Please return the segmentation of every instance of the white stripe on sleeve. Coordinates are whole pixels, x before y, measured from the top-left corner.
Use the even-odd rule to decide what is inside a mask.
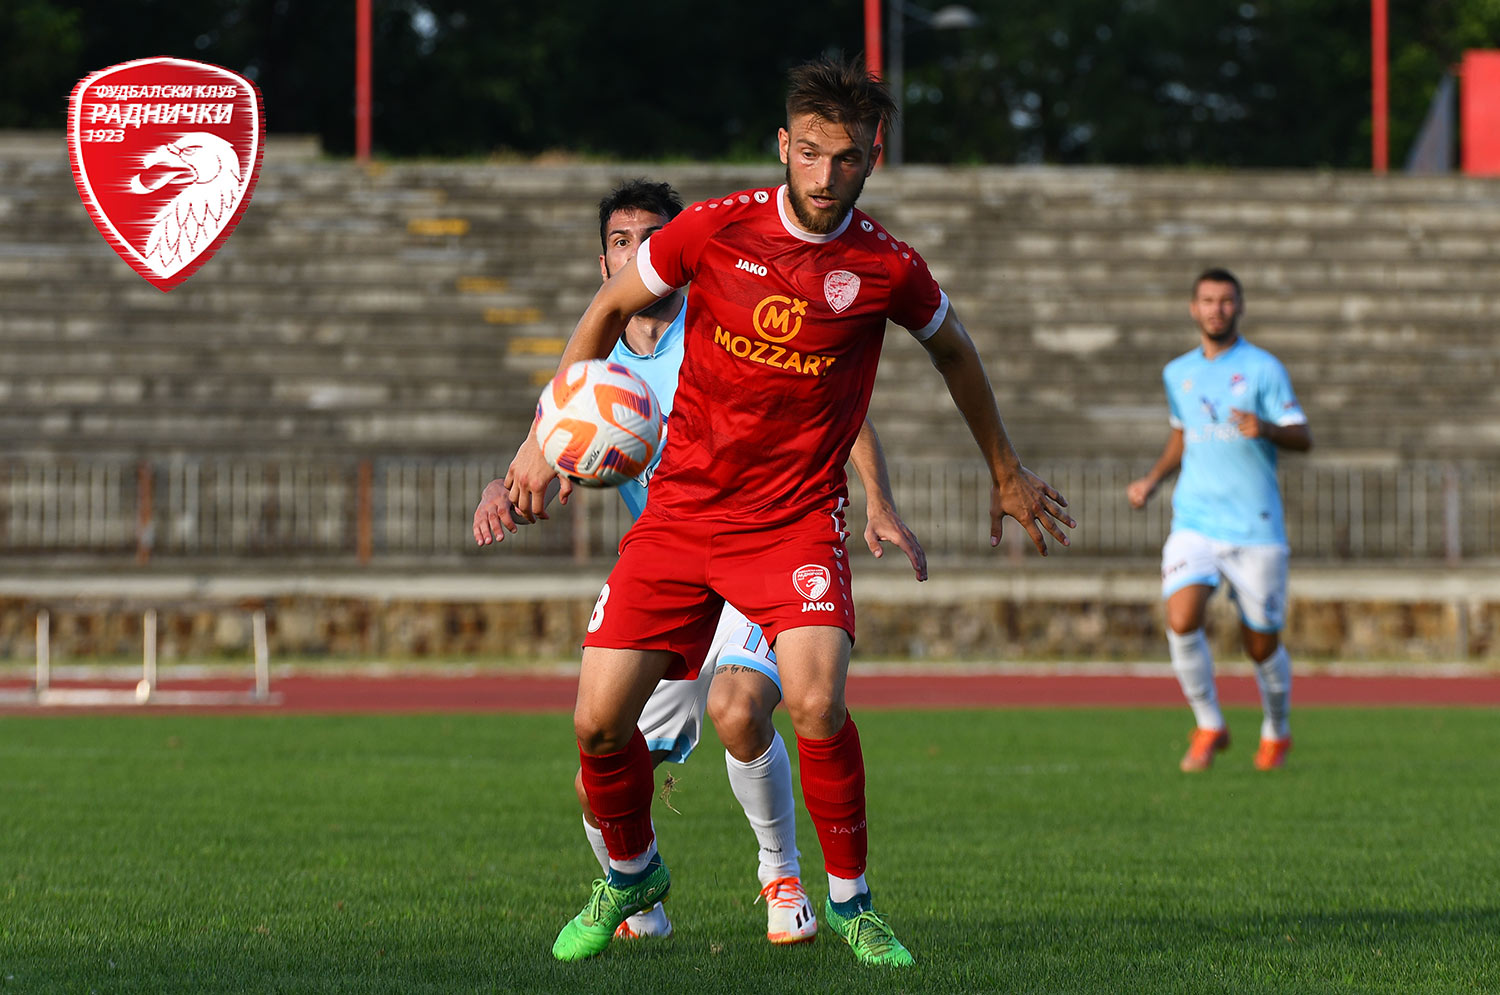
[[[939,303],[932,317],[926,325],[919,329],[910,329],[910,334],[918,341],[925,341],[934,335],[948,314],[949,308],[949,300],[945,292],[940,290],[940,298]]]
[[[666,296],[675,288],[662,280],[651,263],[650,258],[651,239],[649,236],[641,245],[635,256],[639,275],[647,289],[658,298]]]

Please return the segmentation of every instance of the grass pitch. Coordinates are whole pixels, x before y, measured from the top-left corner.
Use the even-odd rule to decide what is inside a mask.
[[[548,955],[556,930],[581,907],[598,869],[583,839],[571,790],[570,720],[563,716],[303,717],[86,716],[0,719],[0,990],[22,992],[990,992],[1492,992],[1500,990],[1500,718],[1493,710],[1300,710],[1289,769],[1264,775],[1249,768],[1259,716],[1230,713],[1237,743],[1206,776],[1176,771],[1189,723],[1186,710],[862,712],[858,716],[868,766],[874,894],[919,963],[903,973],[863,970],[831,933],[804,947],[771,949],[755,894],[753,838],[730,794],[718,745],[710,740],[678,775],[673,812],[655,805],[661,848],[674,873],[673,939],[616,945],[595,961],[559,966]],[[800,824],[806,883],[820,909],[825,890],[816,842],[804,814]]]

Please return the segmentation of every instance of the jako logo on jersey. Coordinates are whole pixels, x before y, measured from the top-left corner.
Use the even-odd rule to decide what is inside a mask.
[[[741,258],[737,262],[735,268],[741,270],[763,277],[767,275],[767,268],[763,265],[749,262]]]
[[[828,590],[831,585],[831,575],[827,568],[819,564],[806,564],[793,571],[792,576],[793,586],[802,597],[810,602],[817,602]]]
[[[857,275],[845,270],[836,270],[825,275],[823,286],[825,297],[834,313],[841,313],[853,303],[858,293],[861,281]]]

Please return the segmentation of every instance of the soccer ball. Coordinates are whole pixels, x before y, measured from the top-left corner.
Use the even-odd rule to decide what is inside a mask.
[[[536,438],[548,463],[560,474],[581,486],[595,488],[615,487],[639,475],[650,465],[660,445],[663,419],[660,403],[647,383],[626,367],[603,360],[576,361],[544,387],[537,406]]]

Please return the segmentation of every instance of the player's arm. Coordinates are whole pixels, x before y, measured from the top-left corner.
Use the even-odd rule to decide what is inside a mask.
[[[850,460],[863,485],[867,497],[865,540],[872,554],[878,558],[883,556],[882,541],[892,542],[906,554],[913,567],[918,581],[927,579],[927,566],[925,552],[917,539],[898,514],[882,447],[872,424],[866,418],[850,452]]]
[[[528,523],[523,517],[518,523],[513,513],[513,507],[503,479],[497,478],[485,486],[473,518],[473,533],[476,543],[481,546],[504,541],[506,531],[516,533],[520,525]],[[549,487],[545,496],[548,502],[555,496],[562,480],[556,479]]]
[[[1305,422],[1295,424],[1281,425],[1262,419],[1252,412],[1231,408],[1230,417],[1239,429],[1242,435],[1247,438],[1263,438],[1280,448],[1300,452],[1308,452],[1312,447],[1312,439],[1309,427]]]
[[[1127,487],[1127,497],[1133,508],[1143,508],[1160,483],[1176,472],[1181,466],[1184,444],[1183,429],[1173,428],[1162,453],[1153,467],[1146,475],[1130,483]]]
[[[645,285],[635,265],[622,267],[600,287],[569,339],[559,363],[559,372],[578,360],[606,358],[617,343],[631,317],[658,299]],[[508,468],[504,483],[515,512],[529,523],[545,516],[546,490],[559,477],[546,461],[535,438],[534,424]],[[572,489],[571,481],[563,480],[557,493],[560,503],[566,504]]]
[[[1007,514],[1019,522],[1043,555],[1048,554],[1043,529],[1065,546],[1070,542],[1060,526],[1076,527],[1076,523],[1066,512],[1067,502],[1052,486],[1022,465],[1005,431],[991,386],[973,342],[951,305],[937,330],[922,343],[934,365],[945,380],[949,392],[965,420],[991,473],[991,546],[998,546],[1003,532],[1002,520]]]

